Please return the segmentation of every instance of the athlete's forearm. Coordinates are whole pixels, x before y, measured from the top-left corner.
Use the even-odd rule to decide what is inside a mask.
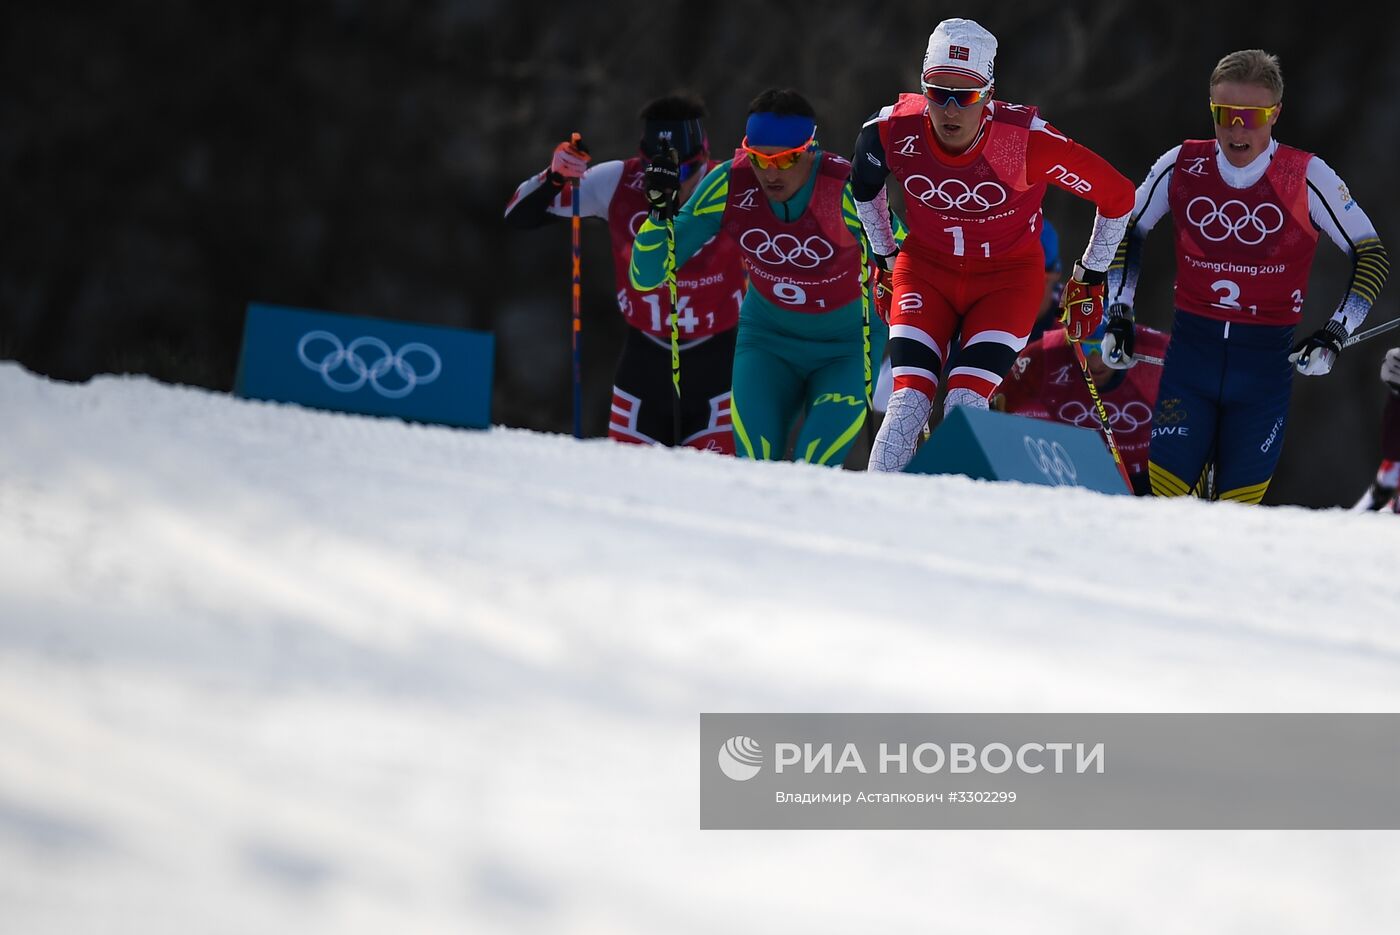
[[[1131,307],[1135,300],[1135,292],[1140,274],[1142,250],[1147,232],[1131,221],[1120,243],[1108,271],[1105,304],[1125,304]]]
[[[566,183],[563,178],[547,170],[522,182],[505,209],[506,225],[520,229],[537,227],[547,222],[550,217],[568,218],[573,212],[572,198],[579,198],[579,216],[606,218],[624,167],[623,161],[614,160],[595,164],[587,169],[576,185]]]
[[[1347,292],[1332,317],[1345,326],[1348,334],[1354,334],[1367,317],[1388,277],[1389,267],[1388,255],[1380,239],[1377,237],[1357,244],[1352,256],[1352,273]]]
[[[858,203],[871,201],[884,193],[884,185],[889,172],[885,159],[885,154],[879,133],[878,112],[862,128],[855,145],[850,181],[853,196]]]
[[[1179,145],[1169,150],[1159,158],[1135,193],[1134,205],[1125,234],[1120,243],[1108,273],[1106,302],[1133,305],[1141,267],[1142,250],[1147,234],[1169,210],[1170,181],[1177,156],[1180,150]]]
[[[563,180],[547,170],[522,182],[506,206],[504,217],[506,225],[515,229],[530,229],[541,226],[550,220],[550,208],[559,196],[564,186]]]
[[[896,252],[897,243],[888,205],[887,194],[883,186],[872,200],[865,201],[855,200],[855,206],[859,220],[872,252],[882,256],[887,256]]]
[[[728,196],[728,178],[727,163],[707,174],[673,221],[675,269],[679,269],[711,239],[721,233],[724,206]],[[649,218],[643,224],[634,240],[629,275],[633,287],[642,290],[656,289],[665,283],[668,267],[666,226]]]
[[[1106,217],[1101,213],[1096,213],[1089,240],[1081,257],[1080,263],[1085,269],[1105,273],[1110,267],[1128,225],[1128,213],[1118,217]]]
[[[1355,333],[1375,303],[1388,277],[1389,263],[1387,252],[1368,216],[1333,169],[1321,157],[1313,157],[1308,164],[1309,213],[1313,223],[1347,254],[1353,266],[1347,291],[1332,317],[1345,326],[1348,333]]]

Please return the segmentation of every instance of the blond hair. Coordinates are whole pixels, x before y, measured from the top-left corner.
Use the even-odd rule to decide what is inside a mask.
[[[1256,85],[1271,90],[1276,102],[1281,100],[1284,84],[1281,68],[1277,56],[1259,49],[1250,49],[1229,53],[1218,62],[1210,78],[1210,89],[1223,82],[1231,82]]]

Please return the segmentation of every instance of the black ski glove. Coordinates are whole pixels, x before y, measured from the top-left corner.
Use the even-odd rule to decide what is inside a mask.
[[[644,186],[646,198],[651,209],[651,219],[659,223],[674,218],[679,209],[679,201],[678,197],[680,186],[678,153],[673,149],[669,149],[652,158],[644,171]]]
[[[1345,327],[1339,321],[1329,320],[1326,324],[1304,340],[1298,343],[1288,358],[1301,375],[1324,375],[1330,372],[1347,336]]]
[[[1114,303],[1107,308],[1109,319],[1101,346],[1102,360],[1109,368],[1123,370],[1134,366],[1135,331],[1132,308],[1124,303]]]

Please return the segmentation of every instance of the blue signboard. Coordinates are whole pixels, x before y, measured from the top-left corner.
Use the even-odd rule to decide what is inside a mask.
[[[1006,480],[1053,486],[1078,486],[1110,494],[1130,493],[1098,431],[998,412],[959,407],[952,409],[907,466],[906,472],[932,474],[959,474],[979,479]]]
[[[243,397],[297,403],[311,407],[456,426],[484,428],[490,425],[494,337],[488,333],[261,304],[248,305],[235,392]]]

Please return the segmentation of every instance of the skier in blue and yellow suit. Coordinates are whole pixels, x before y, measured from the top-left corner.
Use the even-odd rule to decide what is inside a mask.
[[[796,91],[771,89],[751,103],[744,143],[733,160],[716,165],[674,218],[675,262],[678,267],[715,236],[731,236],[740,246],[751,283],[742,303],[734,363],[731,413],[738,456],[763,460],[785,459],[789,435],[799,416],[803,418],[794,453],[795,461],[841,466],[867,417],[867,387],[872,364],[877,371],[889,329],[866,305],[870,256],[848,183],[849,162],[818,147],[813,107]],[[630,277],[635,289],[663,288],[667,271],[667,203],[674,204],[664,166],[648,175],[647,184],[654,211],[634,240]],[[867,351],[865,321],[870,323]]]

